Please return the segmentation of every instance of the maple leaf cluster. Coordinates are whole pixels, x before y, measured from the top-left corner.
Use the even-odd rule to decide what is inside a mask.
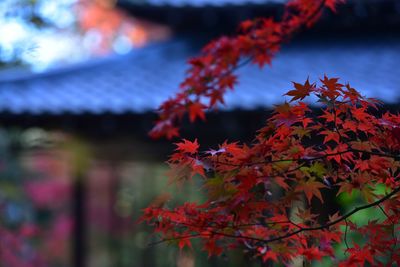
[[[341,84],[338,78],[325,77],[315,84],[307,80],[303,83],[294,83],[294,88],[286,93],[290,101],[278,106],[263,128],[258,131],[252,143],[225,142],[216,148],[201,153],[198,141],[184,140],[175,144],[177,148],[168,161],[173,179],[179,183],[200,176],[208,199],[202,203],[186,203],[177,207],[168,207],[168,202],[150,206],[144,210],[141,220],[154,226],[155,233],[161,236],[160,242],[176,243],[180,248],[190,247],[194,238],[200,239],[209,255],[218,255],[231,248],[242,247],[253,256],[265,262],[278,262],[287,265],[299,258],[306,262],[320,261],[328,258],[337,266],[392,266],[393,262],[400,266],[400,251],[397,234],[400,217],[400,115],[381,111],[381,102],[363,96],[348,84]],[[246,63],[268,64],[283,42],[304,26],[308,26],[316,21],[325,7],[335,10],[338,1],[295,0],[288,3],[280,21],[269,19],[258,19],[241,23],[239,36],[233,37],[224,37],[206,46],[203,55],[190,61],[191,68],[176,97],[165,102],[160,109],[160,118],[151,133],[153,137],[165,136],[169,138],[179,135],[177,123],[188,113],[190,121],[205,118],[204,111],[223,102],[223,94],[237,82],[233,71]],[[326,218],[319,213],[326,203],[327,196],[349,194],[356,192],[361,196],[361,203],[346,211],[339,211]],[[367,224],[357,224],[351,216],[365,209],[374,209],[383,216],[370,219]],[[311,108],[308,103],[317,98],[320,108]],[[362,235],[362,242],[353,238],[352,234]],[[339,244],[345,244],[344,251],[337,250]],[[321,208],[316,210],[315,203]],[[338,256],[344,252],[345,257]]]
[[[251,145],[224,142],[218,149],[200,153],[198,141],[185,140],[176,144],[177,148],[170,158],[169,163],[173,168],[186,171],[180,172],[179,180],[191,179],[195,175],[202,176],[208,197],[205,203],[187,203],[172,209],[150,206],[144,210],[143,220],[154,224],[156,232],[162,235],[162,241],[176,241],[179,247],[191,246],[190,238],[201,238],[204,242],[204,248],[211,255],[219,255],[227,248],[242,245],[265,261],[277,261],[289,264],[296,257],[303,256],[305,260],[322,260],[325,256],[337,261],[333,245],[344,242],[344,236],[347,231],[362,233],[365,239],[363,246],[356,243],[346,248],[349,257],[338,265],[345,266],[362,266],[366,261],[375,266],[383,266],[384,262],[400,262],[400,249],[396,246],[397,238],[392,230],[400,221],[400,143],[398,137],[398,130],[400,126],[400,116],[389,113],[378,115],[379,104],[377,100],[364,98],[349,85],[340,84],[338,79],[324,77],[319,86],[307,80],[304,84],[295,84],[295,89],[287,93],[292,96],[291,101],[277,107],[265,127],[258,131],[255,141]],[[347,213],[335,213],[326,221],[318,213],[313,213],[312,202],[318,201],[324,206],[324,194],[322,190],[332,190],[335,194],[359,192],[364,204]],[[366,208],[374,208],[385,215],[385,220],[372,220],[366,225],[360,226],[351,222],[351,215]],[[322,106],[320,113],[300,100],[310,95],[316,97]],[[296,209],[296,213],[292,214],[293,208],[303,201],[305,205]],[[386,190],[378,193],[380,186]]]

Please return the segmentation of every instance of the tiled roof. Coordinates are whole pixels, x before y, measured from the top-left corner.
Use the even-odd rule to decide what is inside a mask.
[[[210,6],[214,6],[237,5],[256,4],[277,3],[281,4],[287,2],[287,0],[123,0],[126,2],[137,5],[167,6],[182,7],[190,6],[195,7]]]
[[[125,3],[130,4],[136,6],[143,6],[166,7],[166,6],[173,7],[200,7],[209,6],[213,7],[234,6],[256,5],[275,4],[279,4],[279,5],[287,3],[290,0],[117,0],[118,3]],[[346,3],[351,4],[356,4],[359,8],[366,5],[372,5],[376,7],[380,5],[390,5],[398,6],[397,0],[365,0],[361,1],[357,0],[347,0]],[[359,9],[356,13],[361,11]]]
[[[139,113],[155,109],[166,99],[175,93],[184,76],[187,58],[194,55],[196,51],[187,38],[153,45],[154,46],[134,51],[129,55],[117,57],[64,70],[55,71],[43,74],[20,77],[0,73],[0,112],[41,114],[46,113],[56,114],[63,113],[112,113],[117,114],[129,112]],[[229,92],[226,97],[227,108],[253,109],[257,107],[268,108],[283,101],[282,95],[288,90],[292,88],[291,81],[304,82],[307,77],[314,81],[326,74],[331,77],[341,77],[343,82],[349,81],[351,85],[369,97],[376,97],[390,103],[400,103],[400,76],[398,72],[398,65],[400,61],[400,39],[376,38],[378,39],[348,40],[335,39],[322,41],[293,41],[274,59],[272,67],[267,67],[262,70],[255,66],[248,66],[239,71],[239,83],[234,92]]]

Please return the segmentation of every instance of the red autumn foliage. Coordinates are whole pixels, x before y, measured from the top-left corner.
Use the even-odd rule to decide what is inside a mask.
[[[185,203],[181,206],[169,208],[164,204],[145,208],[142,220],[154,226],[155,232],[161,235],[161,242],[176,243],[180,248],[191,247],[191,239],[196,238],[203,240],[203,248],[211,255],[219,255],[224,251],[236,246],[242,246],[254,256],[265,262],[277,262],[288,265],[295,259],[301,258],[304,262],[320,261],[329,257],[335,266],[385,266],[400,265],[400,249],[398,245],[397,226],[400,222],[400,116],[388,112],[381,114],[379,101],[362,96],[348,84],[341,84],[338,78],[325,77],[317,83],[294,83],[294,88],[287,93],[291,98],[289,103],[278,106],[263,128],[259,130],[252,144],[224,143],[218,148],[200,154],[198,142],[185,140],[176,144],[177,148],[169,160],[173,173],[179,181],[190,179],[196,174],[202,178],[208,198],[204,203]],[[316,21],[325,7],[335,11],[338,1],[295,0],[288,3],[281,20],[259,19],[242,23],[237,37],[223,37],[204,48],[203,55],[190,61],[191,68],[176,97],[165,102],[160,109],[160,118],[151,133],[153,137],[166,136],[170,138],[178,135],[178,123],[187,112],[191,120],[204,117],[204,111],[223,102],[224,93],[234,85],[236,77],[232,72],[244,64],[253,63],[262,66],[269,63],[281,44],[304,26],[309,26]],[[359,192],[363,203],[355,205],[346,212],[338,212],[326,219],[314,209],[313,202],[324,207],[329,191],[335,194],[350,194],[354,191]],[[371,218],[366,225],[353,222],[351,216],[365,209],[373,209],[382,214],[384,219]],[[320,110],[312,109],[302,99],[318,99]],[[364,237],[362,242],[350,242],[349,233],[357,233]],[[337,257],[344,252],[335,249],[335,244],[345,243],[345,257]]]

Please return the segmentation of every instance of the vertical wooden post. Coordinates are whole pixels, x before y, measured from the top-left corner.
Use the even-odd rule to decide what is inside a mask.
[[[87,213],[86,209],[87,204],[86,193],[87,190],[86,185],[86,176],[92,157],[87,143],[73,136],[64,143],[65,148],[70,154],[70,161],[72,174],[74,178],[72,193],[73,196],[72,205],[74,221],[72,248],[72,267],[86,267],[87,265],[88,254],[87,243],[87,219],[86,215]]]
[[[72,251],[73,255],[73,267],[86,267],[86,224],[85,207],[86,203],[85,192],[86,190],[84,181],[86,181],[81,177],[77,177],[74,183],[73,192],[73,203],[74,225],[73,247]]]

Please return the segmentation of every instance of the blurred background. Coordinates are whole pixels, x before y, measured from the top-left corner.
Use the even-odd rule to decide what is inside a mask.
[[[262,266],[257,262],[249,262],[251,256],[233,252],[211,259],[195,245],[195,254],[164,244],[152,248],[146,245],[156,239],[146,225],[136,224],[141,209],[153,201],[161,201],[167,191],[177,197],[173,202],[201,201],[201,193],[196,181],[181,190],[167,185],[165,160],[174,147],[170,142],[149,140],[147,134],[156,118],[154,109],[176,91],[185,74],[187,60],[198,53],[204,44],[222,34],[233,34],[241,20],[262,16],[281,16],[284,0],[1,0],[0,8],[0,267],[95,267],[176,266],[181,267],[204,266],[220,266],[229,262],[229,266]],[[395,0],[348,0],[347,4],[340,7],[337,14],[326,12],[320,22],[307,32],[301,33],[285,46],[270,66],[262,70],[249,65],[238,71],[239,83],[234,92],[227,95],[225,107],[208,117],[207,123],[184,124],[182,135],[186,138],[197,137],[205,150],[227,139],[250,142],[253,134],[264,122],[273,105],[283,102],[283,95],[291,86],[291,81],[302,82],[309,77],[314,81],[323,76],[340,77],[367,96],[382,99],[387,109],[399,110],[400,96],[400,77],[397,72],[400,55],[400,2]],[[357,201],[357,195],[341,198],[330,205],[344,209],[347,203]],[[357,215],[357,220],[364,221],[371,215],[367,211]]]

